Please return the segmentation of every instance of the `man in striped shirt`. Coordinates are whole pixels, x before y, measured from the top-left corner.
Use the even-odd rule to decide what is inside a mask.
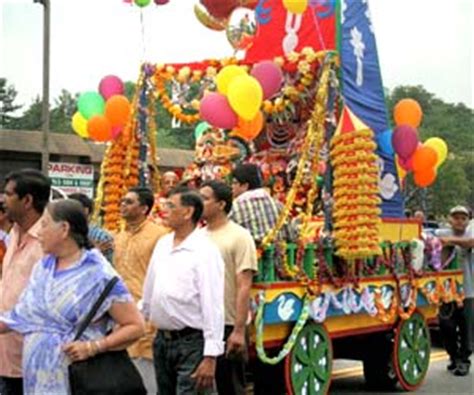
[[[275,227],[283,205],[272,197],[263,187],[261,172],[255,164],[241,164],[236,167],[232,174],[233,179],[232,184],[232,189],[234,200],[230,218],[235,222],[249,230],[258,245],[269,231]],[[278,235],[279,239],[290,241],[294,239],[294,233],[288,224],[285,224]]]

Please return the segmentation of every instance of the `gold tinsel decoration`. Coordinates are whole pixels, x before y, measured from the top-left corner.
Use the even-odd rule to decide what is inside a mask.
[[[375,153],[376,145],[373,139],[373,132],[352,113],[347,106],[344,106],[336,133],[331,142],[331,158],[334,169],[334,200],[333,213],[334,235],[336,247],[336,254],[349,262],[370,257],[381,254],[379,235],[379,228],[381,211],[379,207],[381,202],[379,195],[377,157]]]

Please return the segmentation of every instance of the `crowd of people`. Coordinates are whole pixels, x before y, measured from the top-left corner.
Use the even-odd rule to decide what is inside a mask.
[[[282,207],[263,187],[260,171],[254,164],[244,164],[235,167],[232,186],[220,181],[208,181],[193,189],[179,184],[179,177],[169,172],[163,177],[162,193],[157,196],[147,187],[130,188],[122,199],[120,206],[124,227],[114,235],[90,222],[94,203],[84,194],[74,194],[65,199],[50,201],[51,181],[39,171],[27,169],[11,173],[5,179],[4,193],[0,201],[0,252],[0,394],[70,394],[68,365],[108,351],[127,348],[130,357],[140,374],[148,393],[179,394],[217,393],[228,395],[245,393],[250,292],[253,278],[257,271],[257,247],[266,233],[274,227]],[[450,230],[438,235],[444,245],[459,249],[464,272],[465,302],[463,308],[454,304],[443,306],[440,323],[451,360],[449,368],[456,376],[469,373],[469,357],[472,350],[472,311],[474,307],[472,237],[468,210],[458,206],[450,212]],[[114,276],[120,278],[79,340],[73,341],[77,328]],[[277,237],[288,240],[295,236],[287,225]]]
[[[68,365],[110,350],[127,348],[129,356],[140,373],[148,393],[175,394],[194,394],[215,391],[222,394],[244,394],[250,293],[253,278],[258,269],[254,224],[264,212],[272,220],[256,225],[261,235],[273,226],[281,208],[262,187],[258,169],[251,164],[236,168],[239,189],[219,181],[206,182],[195,190],[179,184],[177,175],[168,173],[163,179],[163,190],[157,198],[148,187],[130,188],[122,199],[120,206],[124,227],[114,235],[90,222],[94,204],[86,195],[75,193],[65,199],[50,201],[51,181],[39,171],[27,169],[8,174],[0,203],[0,237],[3,245],[0,284],[0,394],[66,394],[70,392]],[[119,279],[81,338],[73,341],[77,328],[110,281],[116,275]],[[239,211],[240,225],[234,217],[237,208],[246,206]]]

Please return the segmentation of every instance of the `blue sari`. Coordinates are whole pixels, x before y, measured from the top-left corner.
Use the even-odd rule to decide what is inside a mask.
[[[56,271],[56,257],[47,255],[35,265],[29,283],[13,310],[0,315],[0,320],[7,324],[11,329],[24,335],[23,356],[24,394],[69,394],[68,366],[70,362],[61,347],[72,341],[77,331],[78,325],[91,309],[110,279],[117,275],[115,271],[102,255],[96,250],[85,251],[79,262],[71,267],[60,271]],[[123,281],[119,280],[100,308],[91,324],[79,340],[84,341],[102,338],[113,326],[113,319],[106,313],[114,303],[132,302],[132,298]]]

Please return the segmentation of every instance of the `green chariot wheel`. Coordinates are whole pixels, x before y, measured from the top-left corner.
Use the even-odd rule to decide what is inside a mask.
[[[424,318],[419,312],[415,312],[410,318],[404,321],[400,321],[396,330],[394,345],[393,362],[398,380],[403,389],[409,391],[413,391],[421,385],[429,367],[431,344],[429,330]]]
[[[301,331],[297,338],[291,353],[286,357],[285,366],[285,375],[286,389],[290,395],[312,395],[327,394],[329,389],[331,379],[333,354],[331,340],[324,325],[309,321]]]

